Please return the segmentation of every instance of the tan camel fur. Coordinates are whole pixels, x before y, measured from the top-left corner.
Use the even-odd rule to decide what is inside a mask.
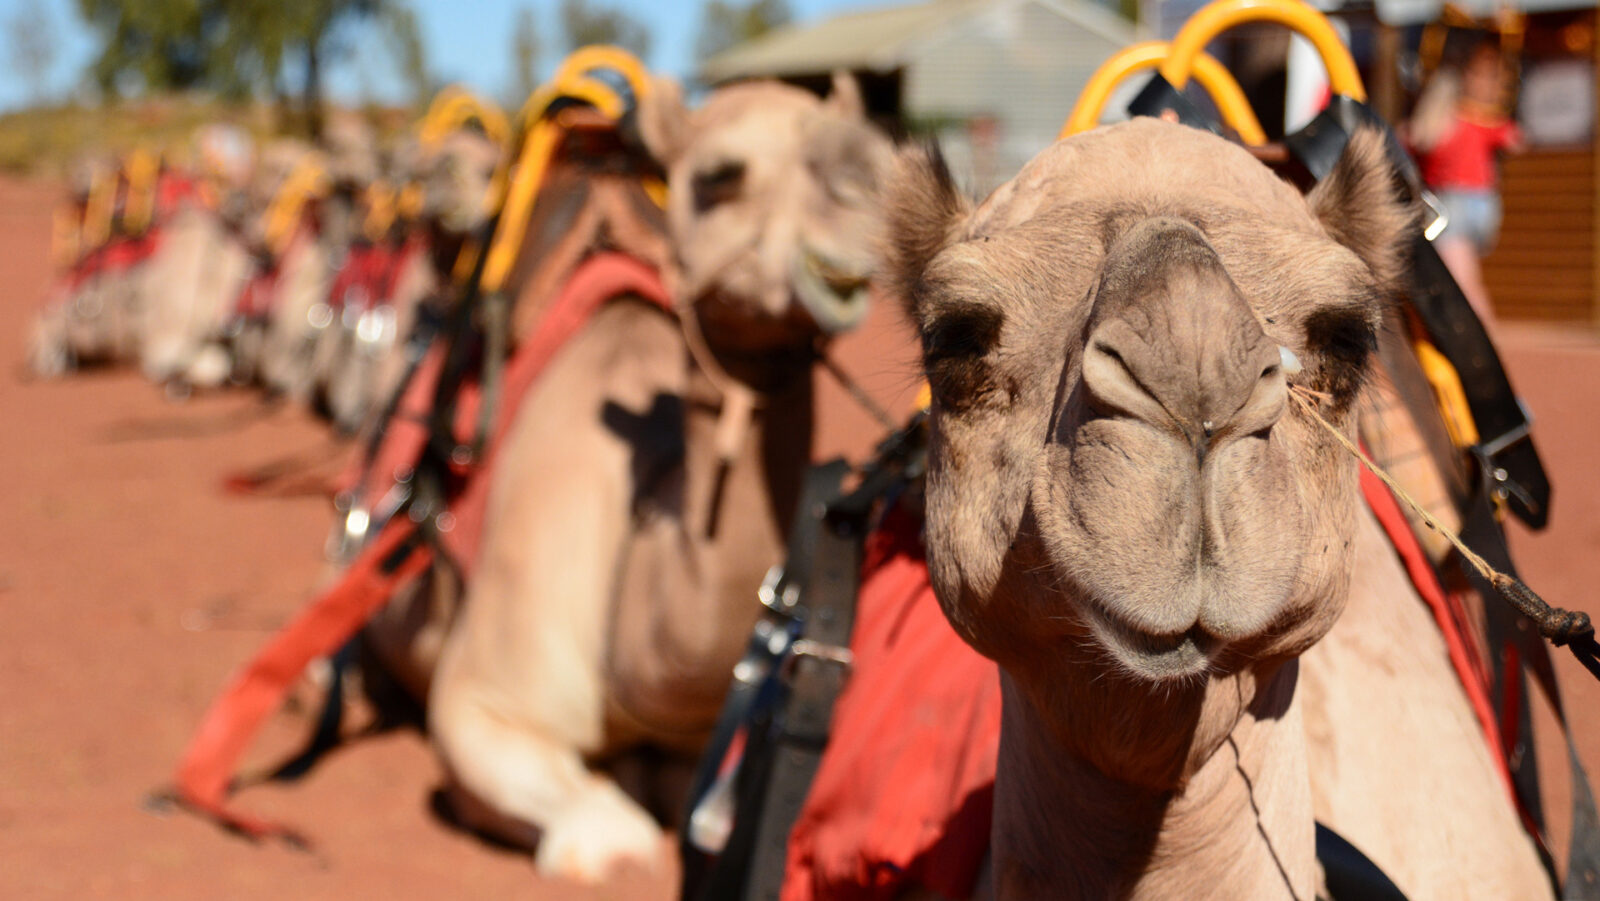
[[[327,324],[314,322],[311,310],[325,299],[332,275],[328,245],[309,231],[299,231],[273,262],[279,270],[264,332],[259,337],[259,355],[253,360],[244,360],[244,368],[255,372],[268,390],[302,403],[308,400],[315,380],[310,357],[318,333]],[[300,142],[281,140],[264,148],[253,188],[253,207],[262,214],[252,226],[249,241],[257,247],[265,247],[265,210],[300,163],[310,160],[326,171],[328,164],[325,154]],[[245,340],[239,350],[247,355],[254,340]],[[309,217],[309,207],[302,215]]]
[[[1408,226],[1377,134],[1358,133],[1332,175],[1305,198],[1237,147],[1199,130],[1139,119],[1066,140],[1045,151],[974,211],[959,198],[941,164],[916,151],[903,154],[890,200],[890,273],[918,328],[934,397],[926,516],[930,572],[943,608],[962,638],[1001,665],[1004,710],[993,829],[994,890],[1000,898],[1313,898],[1320,886],[1313,839],[1314,800],[1334,810],[1386,803],[1342,799],[1369,786],[1322,763],[1323,784],[1313,793],[1303,721],[1302,654],[1335,625],[1360,565],[1358,613],[1382,598],[1421,609],[1390,557],[1384,566],[1375,522],[1361,510],[1355,461],[1286,397],[1289,384],[1316,392],[1323,417],[1349,430]],[[1474,741],[1459,728],[1438,741]]]
[[[234,301],[248,275],[251,263],[247,251],[229,232],[220,217],[196,203],[185,203],[162,229],[161,246],[141,275],[141,292],[145,298],[141,331],[140,367],[147,378],[160,384],[174,379],[198,387],[217,387],[227,380],[231,368],[226,355],[214,343],[227,324]]]
[[[642,112],[641,128],[668,173],[673,296],[682,315],[694,317],[721,369],[759,398],[758,409],[725,468],[716,447],[728,386],[691,361],[679,324],[640,303],[612,303],[558,356],[522,404],[500,458],[479,567],[459,619],[445,644],[429,701],[430,729],[453,782],[457,809],[468,822],[535,851],[541,873],[597,881],[622,862],[655,863],[664,852],[657,820],[597,767],[640,745],[659,748],[683,770],[706,740],[758,606],[753,595],[767,567],[778,558],[810,448],[812,347],[824,319],[837,326],[860,314],[878,219],[873,204],[877,175],[891,154],[887,140],[866,122],[854,83],[841,80],[827,101],[777,84],[752,83],[719,90],[691,115],[660,89]]]

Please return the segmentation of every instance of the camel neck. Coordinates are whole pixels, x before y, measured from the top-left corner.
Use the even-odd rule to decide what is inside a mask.
[[[787,529],[810,453],[814,419],[811,356],[779,350],[763,359],[739,358],[736,366],[712,376],[691,356],[687,397],[688,415],[685,455],[686,470],[691,493],[698,493],[703,502],[717,507],[758,502],[755,509],[767,509],[782,529]],[[722,380],[731,376],[756,395],[746,423],[735,424],[734,455],[728,472],[722,472],[722,446],[729,424],[724,421],[728,400]],[[694,510],[689,521],[715,523],[720,516],[716,509]]]
[[[1221,896],[1238,899],[1313,899],[1316,877],[1313,822],[1299,709],[1293,702],[1297,665],[1290,661],[1264,682],[1233,726],[1188,773],[1180,788],[1153,788],[1109,776],[1071,748],[1007,674],[1003,676],[1004,710],[992,836],[997,899],[1152,899]],[[1204,691],[1235,693],[1239,687],[1232,679],[1213,681]]]

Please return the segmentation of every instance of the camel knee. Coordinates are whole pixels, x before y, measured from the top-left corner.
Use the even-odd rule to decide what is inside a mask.
[[[590,884],[606,880],[616,868],[629,865],[655,866],[663,833],[652,817],[606,776],[589,771],[577,747],[530,724],[513,722],[463,691],[451,691],[440,682],[430,699],[429,728],[448,775],[447,801],[460,824],[533,851],[540,873]]]

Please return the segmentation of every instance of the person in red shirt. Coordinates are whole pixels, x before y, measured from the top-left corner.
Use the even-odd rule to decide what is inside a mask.
[[[1497,166],[1498,153],[1520,153],[1524,147],[1521,131],[1507,115],[1503,103],[1505,88],[1503,61],[1498,47],[1488,40],[1477,44],[1460,69],[1440,69],[1429,83],[1407,128],[1409,141],[1418,157],[1422,178],[1443,203],[1449,224],[1435,242],[1438,252],[1483,321],[1492,322],[1492,312],[1479,261],[1495,245],[1501,216]]]

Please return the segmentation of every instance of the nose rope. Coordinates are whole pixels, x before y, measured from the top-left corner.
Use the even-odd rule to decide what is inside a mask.
[[[1300,385],[1291,385],[1288,393],[1296,403],[1389,488],[1395,496],[1417,513],[1429,527],[1443,535],[1462,556],[1505,600],[1536,625],[1541,635],[1558,647],[1569,644],[1573,653],[1596,677],[1600,679],[1600,645],[1596,644],[1593,625],[1587,613],[1552,606],[1519,579],[1499,571],[1466,545],[1458,535],[1442,524],[1366,454],[1363,450],[1320,414],[1313,401],[1327,399],[1325,395]]]

